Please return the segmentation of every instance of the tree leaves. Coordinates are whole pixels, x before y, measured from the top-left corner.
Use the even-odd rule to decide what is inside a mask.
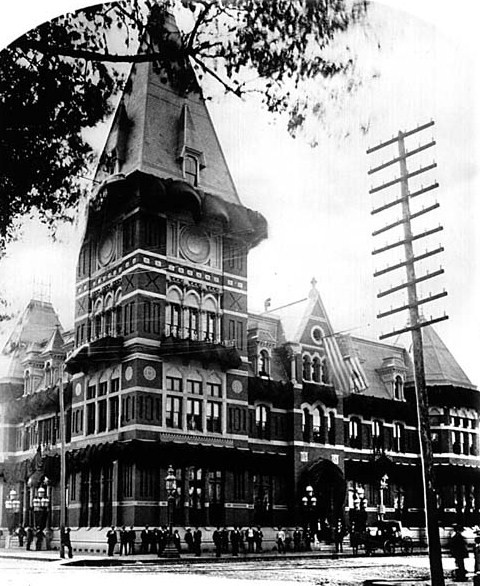
[[[355,0],[180,0],[131,0],[102,4],[74,14],[68,14],[29,32],[0,54],[0,198],[0,251],[12,236],[15,218],[36,209],[46,222],[71,217],[71,210],[84,195],[85,189],[80,178],[88,174],[94,157],[91,148],[83,138],[82,129],[96,125],[112,112],[111,100],[123,80],[117,64],[151,60],[163,80],[174,86],[180,93],[201,92],[198,81],[208,76],[226,91],[242,97],[251,92],[259,92],[267,109],[272,112],[288,112],[288,131],[294,135],[305,119],[308,102],[293,98],[293,91],[308,80],[335,77],[351,68],[351,60],[339,62],[326,58],[325,50],[336,36],[364,16],[367,2]],[[192,23],[181,31],[172,23],[171,12],[180,9],[179,3]]]

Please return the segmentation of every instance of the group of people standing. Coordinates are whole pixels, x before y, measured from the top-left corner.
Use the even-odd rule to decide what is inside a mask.
[[[45,548],[47,551],[52,549],[53,533],[52,529],[49,527],[44,528],[38,527],[34,527],[30,525],[24,526],[20,525],[14,530],[13,535],[17,537],[19,546],[22,547],[25,545],[27,551],[31,551],[33,547],[37,551],[44,549],[43,545],[45,542]]]
[[[240,552],[247,553],[262,552],[263,533],[260,527],[256,528],[250,526],[243,530],[238,527],[233,527],[230,531],[225,527],[222,529],[217,527],[212,536],[217,557],[220,557],[222,553],[229,553],[229,550],[235,558]]]

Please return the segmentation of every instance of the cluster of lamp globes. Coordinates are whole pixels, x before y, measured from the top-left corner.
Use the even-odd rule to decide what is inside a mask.
[[[304,506],[308,506],[315,507],[317,502],[317,498],[314,495],[313,487],[311,485],[307,486],[305,490],[306,494],[305,495],[302,499],[302,502]]]
[[[18,513],[20,509],[20,501],[17,497],[17,492],[16,490],[12,488],[9,493],[9,495],[8,499],[6,499],[5,503],[5,507],[8,513],[9,512],[14,513]]]

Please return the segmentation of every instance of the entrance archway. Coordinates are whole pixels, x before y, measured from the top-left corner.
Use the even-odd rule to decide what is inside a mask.
[[[299,484],[299,492],[300,498],[305,494],[307,487],[313,487],[313,493],[316,498],[315,506],[308,513],[312,516],[309,522],[311,525],[312,519],[317,528],[317,535],[319,539],[330,540],[332,536],[332,531],[338,521],[344,519],[344,505],[346,494],[346,482],[342,470],[335,464],[329,460],[320,458],[308,466],[301,474]]]

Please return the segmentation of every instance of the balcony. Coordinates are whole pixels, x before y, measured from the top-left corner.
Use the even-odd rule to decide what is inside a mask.
[[[87,371],[89,365],[101,362],[106,363],[116,362],[121,358],[123,349],[123,337],[104,336],[93,340],[75,349],[71,354],[67,356],[66,363],[66,368],[68,372],[72,374]]]
[[[178,326],[171,325],[167,325],[163,339],[159,349],[160,356],[168,355],[181,357],[206,363],[218,362],[223,370],[238,368],[241,364],[241,358],[233,340],[222,340],[212,332],[199,332],[198,330],[190,328],[182,328]]]

